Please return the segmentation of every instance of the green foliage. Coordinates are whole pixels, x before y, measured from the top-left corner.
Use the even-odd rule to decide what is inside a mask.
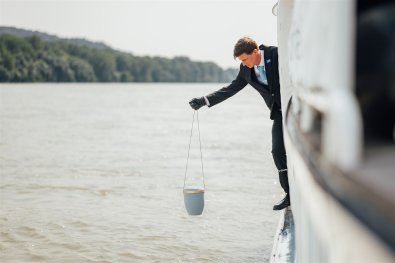
[[[210,62],[195,62],[186,57],[176,57],[172,59],[157,57],[141,57],[107,48],[97,48],[72,44],[65,41],[52,42],[44,41],[39,37],[35,35],[23,38],[7,34],[0,34],[0,82],[227,82],[233,79],[237,73],[235,69],[223,70],[215,64]]]
[[[74,72],[75,81],[80,82],[95,82],[96,80],[96,75],[94,70],[91,65],[86,61],[77,57],[70,57],[69,62],[70,67],[73,72]]]

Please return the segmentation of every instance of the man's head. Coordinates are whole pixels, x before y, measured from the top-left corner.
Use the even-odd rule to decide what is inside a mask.
[[[258,46],[256,42],[252,39],[248,37],[244,37],[240,39],[239,39],[234,48],[234,58],[238,58],[243,64],[244,65],[250,68],[251,68],[255,65],[259,65],[259,64],[261,60],[261,54],[258,48]]]

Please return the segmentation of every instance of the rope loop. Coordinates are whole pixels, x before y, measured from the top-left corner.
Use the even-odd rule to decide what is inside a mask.
[[[193,114],[192,124],[191,127],[190,140],[188,150],[186,165],[185,172],[184,180],[184,184],[183,189],[185,189],[187,174],[189,160],[191,144],[193,132],[193,130],[195,119],[195,112],[196,114],[196,118],[198,126],[198,134],[200,150],[201,163],[201,167],[203,178],[202,176],[203,182],[203,186],[205,190],[204,172],[204,168],[203,161],[201,144],[200,129],[199,121],[198,112],[196,109]]]

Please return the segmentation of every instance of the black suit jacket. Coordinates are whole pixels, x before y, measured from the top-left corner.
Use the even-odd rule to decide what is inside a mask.
[[[264,51],[265,68],[266,72],[268,85],[265,85],[258,82],[254,69],[251,69],[245,66],[241,62],[239,73],[235,80],[233,80],[231,84],[221,89],[206,96],[210,103],[209,108],[223,101],[232,96],[244,88],[248,84],[249,84],[258,91],[263,98],[270,111],[270,118],[273,119],[273,115],[281,109],[281,99],[278,66],[278,52],[277,47],[260,45],[259,49]]]

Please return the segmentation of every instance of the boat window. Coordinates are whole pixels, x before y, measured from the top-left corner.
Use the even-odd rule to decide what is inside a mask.
[[[356,94],[361,110],[364,129],[364,140],[365,148],[379,144],[392,144],[394,140],[395,107],[395,18],[393,15],[395,12],[395,4],[381,4],[374,6],[363,4],[366,1],[362,1],[357,18],[356,67]]]

